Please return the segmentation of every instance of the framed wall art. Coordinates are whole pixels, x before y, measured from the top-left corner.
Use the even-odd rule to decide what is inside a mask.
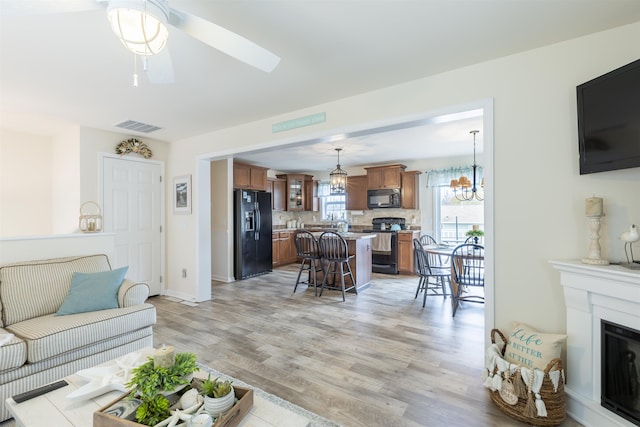
[[[178,176],[174,178],[174,214],[191,214],[191,175],[186,175],[182,176]]]

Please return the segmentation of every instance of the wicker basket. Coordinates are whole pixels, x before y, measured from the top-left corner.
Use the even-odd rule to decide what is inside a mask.
[[[544,371],[544,376],[539,394],[546,408],[547,416],[525,415],[532,412],[527,410],[527,404],[532,405],[528,401],[534,398],[531,392],[527,392],[527,397],[518,397],[516,404],[510,404],[505,401],[499,391],[490,391],[490,396],[492,400],[504,413],[517,420],[531,425],[540,426],[558,426],[566,419],[566,400],[564,388],[564,378],[561,374],[561,379],[558,383],[557,390],[554,390],[554,385],[549,376],[549,372],[556,370],[563,371],[561,359],[555,358],[548,363]],[[507,341],[504,335],[497,329],[491,330],[491,340],[494,345],[496,342],[496,333],[504,344],[501,350],[502,357],[504,354]],[[520,376],[511,381],[522,381],[521,387],[527,388]],[[498,371],[496,367],[494,374]]]

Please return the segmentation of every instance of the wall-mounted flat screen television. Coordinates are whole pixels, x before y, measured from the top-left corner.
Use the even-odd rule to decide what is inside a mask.
[[[640,167],[640,59],[631,63],[577,86],[577,106],[580,166],[580,175],[636,167]]]

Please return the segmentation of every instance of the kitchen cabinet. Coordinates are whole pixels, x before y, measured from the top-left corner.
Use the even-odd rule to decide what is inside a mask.
[[[297,259],[294,239],[295,233],[294,231],[274,231],[272,234],[272,250],[273,266],[282,266],[288,264],[295,263]]]
[[[277,175],[277,178],[284,179],[286,180],[286,211],[304,211],[306,207],[305,200],[307,196],[306,187],[308,185],[312,185],[313,181],[311,175],[297,174],[286,174],[281,175]],[[307,183],[311,181],[311,184]]]
[[[406,168],[406,166],[401,164],[395,164],[391,165],[364,168],[367,170],[368,189],[385,189],[392,188],[397,189],[401,188],[401,174]]]
[[[249,165],[240,163],[234,163],[233,170],[233,188],[263,191],[267,191],[267,174],[268,168],[265,168],[253,165]]]
[[[275,231],[273,232],[272,233],[272,263],[273,267],[279,266],[280,265],[279,244],[279,232]]]
[[[348,176],[347,179],[346,206],[346,210],[367,210],[367,193],[368,179],[367,175],[360,175],[358,176]]]
[[[402,181],[401,192],[401,203],[403,209],[419,209],[419,174],[422,172],[416,171],[408,171],[406,172],[402,172],[401,177]]]
[[[286,211],[286,180],[282,179],[272,178],[268,178],[267,185],[267,191],[272,193],[272,211]]]
[[[419,238],[419,231],[408,231],[404,231],[398,232],[398,269],[400,274],[415,274],[414,267],[414,256],[413,239]]]
[[[286,264],[295,263],[297,259],[296,253],[295,242],[295,232],[291,231],[285,232],[280,231],[280,247],[279,249],[281,257],[282,264]]]
[[[316,180],[309,179],[305,181],[304,185],[305,187],[304,210],[307,211],[319,211],[318,185],[318,181]]]

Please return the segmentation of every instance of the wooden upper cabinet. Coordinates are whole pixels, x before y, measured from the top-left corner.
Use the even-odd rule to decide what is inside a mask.
[[[286,211],[302,211],[307,210],[309,203],[313,203],[313,201],[308,202],[306,200],[309,194],[306,189],[308,185],[313,185],[312,175],[296,174],[283,174],[281,175],[277,175],[277,178],[286,179],[286,190],[285,194],[286,200]]]
[[[267,191],[272,193],[272,211],[286,211],[286,180],[282,179],[278,179],[268,178],[268,187]]]
[[[367,210],[367,195],[368,179],[367,175],[361,175],[359,176],[348,176],[347,179],[346,206],[346,210]]]
[[[312,180],[310,176],[306,176],[309,178],[305,180],[304,186],[305,190],[304,207],[304,211],[319,211],[318,185],[318,180]]]
[[[253,165],[249,165],[240,163],[234,163],[233,172],[233,187],[236,188],[263,191],[267,191],[267,174],[268,168],[265,168]]]
[[[403,209],[418,209],[419,199],[419,174],[422,172],[416,171],[408,171],[406,172],[402,172],[401,201]]]
[[[368,189],[378,189],[401,188],[402,183],[401,174],[406,169],[406,165],[396,164],[392,165],[365,168],[367,171]]]

